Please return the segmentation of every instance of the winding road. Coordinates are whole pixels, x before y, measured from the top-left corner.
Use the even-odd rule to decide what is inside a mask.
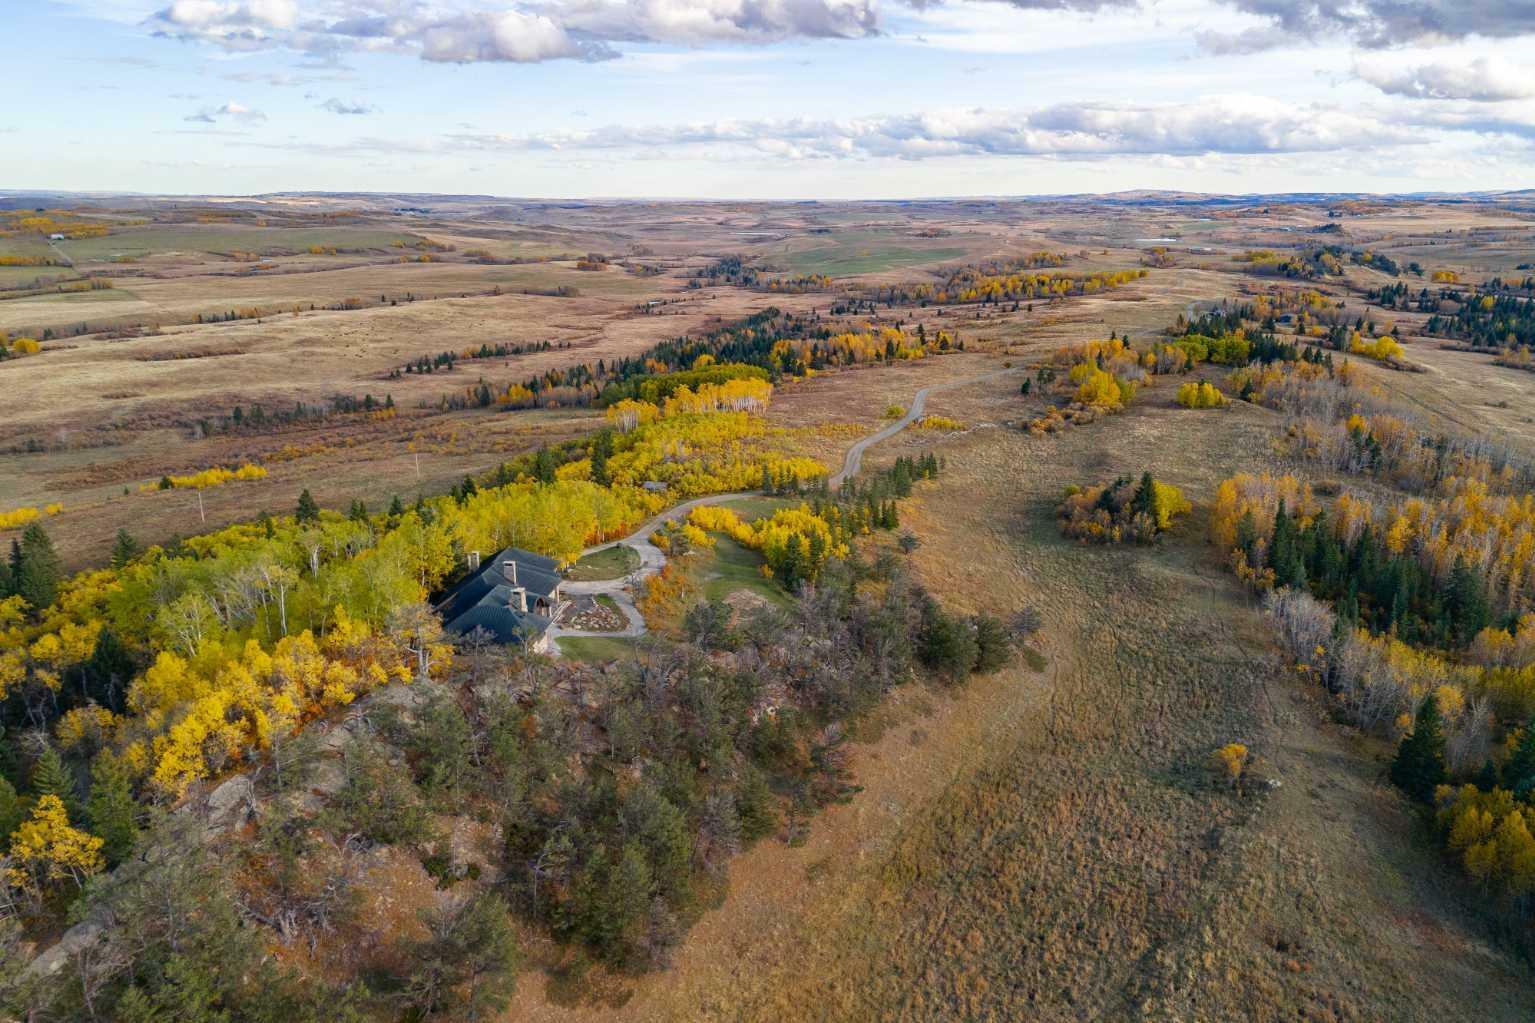
[[[628,536],[588,547],[582,551],[582,557],[620,545],[630,546],[640,555],[640,565],[635,570],[617,579],[564,583],[561,589],[569,596],[609,596],[628,622],[622,631],[594,631],[573,629],[554,624],[545,631],[549,641],[548,652],[554,657],[560,656],[558,640],[563,637],[637,638],[648,631],[643,618],[634,603],[633,588],[662,570],[667,556],[651,541],[655,531],[665,524],[683,517],[696,508],[760,495],[760,490],[709,495],[683,502],[651,518]],[[853,444],[846,453],[842,468],[828,479],[828,488],[835,490],[861,470],[862,458],[868,448],[898,434],[922,417],[929,394],[969,385],[1026,370],[1018,365],[973,377],[923,387],[916,392],[906,413],[899,419]]]

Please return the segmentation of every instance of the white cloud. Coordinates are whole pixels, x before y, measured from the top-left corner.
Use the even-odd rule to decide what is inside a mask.
[[[1361,62],[1355,65],[1354,75],[1386,94],[1418,99],[1500,102],[1535,97],[1535,71],[1493,58],[1481,57],[1471,61],[1448,61],[1414,65],[1376,61]]]
[[[253,123],[266,121],[266,114],[235,101],[229,101],[218,107],[205,107],[184,119],[189,122],[206,123],[210,124],[225,120]]]
[[[360,100],[345,101],[333,96],[320,105],[321,109],[340,115],[360,116],[377,112],[377,108],[372,105]]]
[[[1082,160],[1127,155],[1267,154],[1353,150],[1415,142],[1412,134],[1368,115],[1323,107],[1306,107],[1255,97],[1221,97],[1188,104],[1160,106],[1114,106],[1098,104],[1067,104],[1024,110],[975,108],[838,120],[799,119],[719,122],[651,127],[611,126],[593,130],[511,135],[455,135],[449,141],[461,148],[497,150],[710,150],[729,153],[744,148],[786,159],[840,159],[891,158],[910,160],[960,156],[1043,156]]]
[[[348,50],[388,50],[413,53],[428,61],[529,63],[557,59],[598,60],[617,56],[615,45],[633,43],[703,44],[708,43],[766,44],[796,38],[851,38],[876,35],[881,30],[876,0],[554,0],[516,4],[494,0],[458,0],[436,5],[407,0],[315,0],[300,11],[295,0],[177,0],[149,16],[146,23],[156,33],[241,51],[280,48],[329,55]],[[1107,0],[1026,0],[1098,6]]]
[[[441,62],[459,62],[502,61],[518,63],[531,63],[555,59],[599,59],[613,55],[604,44],[574,39],[563,26],[546,16],[510,10],[496,14],[475,14],[429,24],[422,28],[403,31],[396,38],[418,43],[422,59]]]
[[[1471,38],[1510,38],[1535,34],[1535,4],[1529,0],[1220,0],[1224,5],[1262,20],[1265,24],[1234,33],[1206,32],[1198,36],[1202,48],[1219,53],[1247,53],[1306,40],[1348,39],[1366,48],[1383,48],[1419,42],[1440,42]]]

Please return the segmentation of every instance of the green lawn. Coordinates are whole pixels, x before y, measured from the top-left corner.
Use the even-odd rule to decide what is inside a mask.
[[[774,581],[761,575],[763,559],[755,552],[743,546],[733,539],[716,533],[717,544],[709,559],[700,566],[704,596],[711,600],[724,600],[733,593],[744,591],[759,595],[779,607],[785,608],[791,605],[790,598]]]
[[[574,660],[593,662],[611,661],[625,658],[633,655],[636,649],[632,640],[602,636],[562,637],[556,640],[563,655]]]
[[[640,559],[638,552],[626,545],[617,545],[584,557],[571,565],[566,574],[566,578],[573,581],[589,581],[608,580],[621,578],[639,567]]]
[[[616,600],[608,594],[598,594],[595,598],[595,602],[600,605],[617,614],[623,614]]]

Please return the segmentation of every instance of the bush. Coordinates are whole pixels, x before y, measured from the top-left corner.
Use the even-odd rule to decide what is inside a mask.
[[[1138,485],[1132,486],[1129,477],[1121,477],[1108,485],[1083,488],[1071,487],[1057,510],[1057,518],[1064,535],[1093,542],[1116,543],[1128,539],[1147,544],[1170,527],[1175,518],[1191,510],[1191,504],[1176,487],[1154,480],[1149,473],[1144,473]]]

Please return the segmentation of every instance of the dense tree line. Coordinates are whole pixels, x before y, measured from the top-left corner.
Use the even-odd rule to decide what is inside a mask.
[[[1469,295],[1458,296],[1458,305],[1453,311],[1439,311],[1430,316],[1424,328],[1428,335],[1460,340],[1475,347],[1499,349],[1535,348],[1535,299],[1506,291],[1490,292],[1477,291]]]

